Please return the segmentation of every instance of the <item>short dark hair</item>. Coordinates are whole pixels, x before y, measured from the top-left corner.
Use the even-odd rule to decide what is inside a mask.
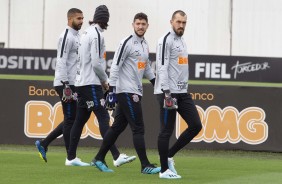
[[[185,12],[181,10],[179,10],[175,11],[172,15],[172,19],[174,19],[176,14],[180,14],[182,16],[186,16],[186,13]]]
[[[67,15],[68,18],[71,17],[76,13],[83,13],[80,9],[74,8],[72,8],[68,10]]]
[[[146,20],[146,22],[148,22],[148,18],[146,14],[141,12],[139,13],[137,13],[134,17],[133,23],[136,19],[143,20],[143,19]]]

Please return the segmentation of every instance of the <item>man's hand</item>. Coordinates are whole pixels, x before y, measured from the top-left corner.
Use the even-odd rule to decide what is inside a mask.
[[[172,98],[170,93],[165,93],[164,104],[163,108],[168,109],[177,109],[178,107],[177,103],[177,99],[176,98]]]
[[[101,82],[101,84],[104,90],[107,91],[109,90],[109,84],[105,81],[106,82]]]
[[[66,82],[61,81],[62,84],[63,82],[64,89],[63,87],[63,92],[62,101],[66,103],[69,102],[73,100],[73,94],[71,89],[69,85],[69,82],[66,81]]]
[[[117,101],[116,94],[113,92],[109,92],[106,97],[105,106],[106,110],[115,110],[115,108]]]

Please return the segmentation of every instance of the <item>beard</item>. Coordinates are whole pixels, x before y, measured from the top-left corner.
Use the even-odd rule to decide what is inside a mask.
[[[181,37],[184,33],[184,29],[179,28],[177,31],[174,27],[173,29],[176,34],[177,35]]]
[[[78,31],[79,30],[81,29],[82,25],[83,24],[75,24],[75,22],[72,22],[72,28]]]
[[[135,34],[139,37],[143,37],[146,31],[141,35],[137,33],[138,32],[134,30]]]

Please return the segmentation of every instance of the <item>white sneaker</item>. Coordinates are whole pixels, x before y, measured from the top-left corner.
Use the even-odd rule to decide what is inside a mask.
[[[123,154],[118,155],[120,156],[115,160],[113,160],[113,163],[115,167],[118,167],[124,164],[134,161],[136,158],[136,156],[126,156],[128,155],[121,153]]]
[[[159,176],[159,178],[168,179],[180,179],[181,177],[181,176],[176,174],[169,169],[166,170],[166,171],[162,173],[160,171]]]
[[[177,175],[177,172],[174,166],[175,164],[174,159],[172,158],[168,158],[168,167],[171,171]]]
[[[65,165],[68,166],[90,166],[90,164],[88,163],[82,162],[81,159],[80,159],[76,157],[76,158],[72,160],[68,160],[66,157]]]

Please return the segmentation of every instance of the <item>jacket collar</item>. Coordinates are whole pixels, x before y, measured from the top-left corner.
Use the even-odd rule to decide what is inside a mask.
[[[100,24],[92,24],[91,26],[97,27],[97,28],[100,32],[104,32],[104,28],[103,30],[99,25]]]
[[[78,35],[79,31],[76,30],[69,26],[67,26],[67,30],[68,28],[72,33],[74,35]]]
[[[135,32],[132,34],[133,36],[136,40],[141,42],[145,40],[144,36],[141,37],[137,36]]]

